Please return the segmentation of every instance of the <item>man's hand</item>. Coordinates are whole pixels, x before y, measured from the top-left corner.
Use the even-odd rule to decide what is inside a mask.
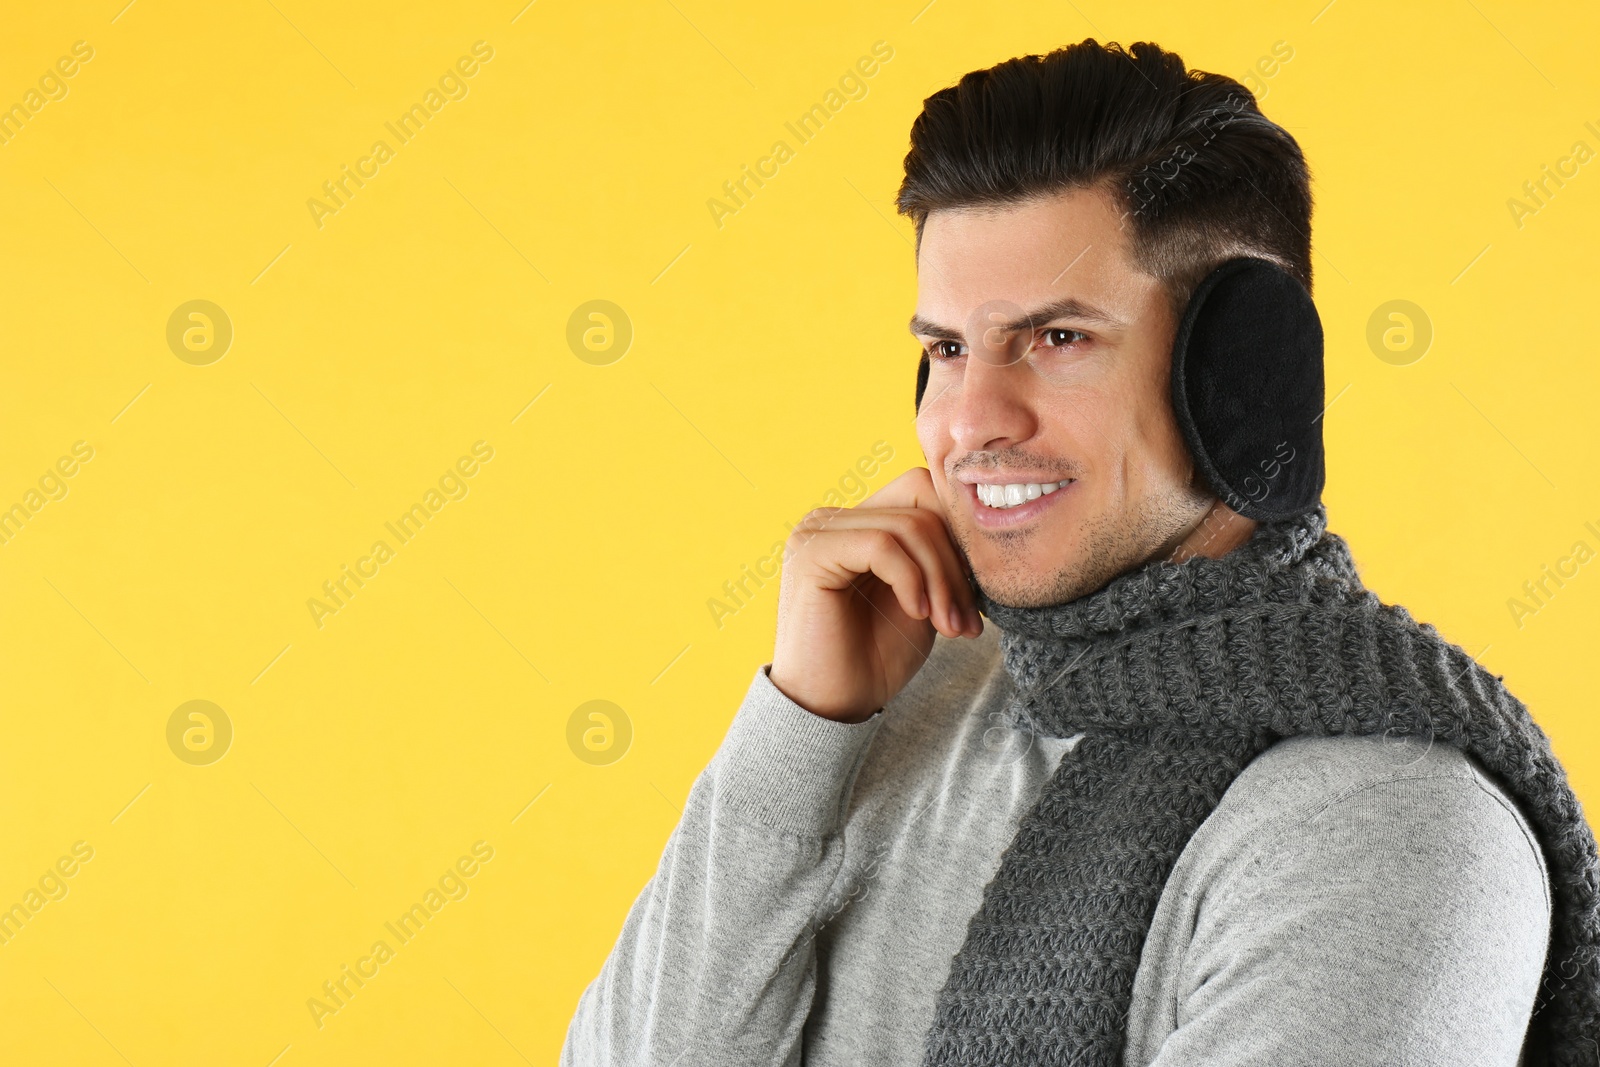
[[[820,508],[809,513],[788,538],[782,577],[775,649],[769,676],[774,685],[793,701],[817,715],[845,722],[863,722],[905,686],[926,661],[938,632],[950,637],[979,636],[983,625],[967,582],[965,565],[950,536],[928,468],[918,467],[906,472],[853,508]]]

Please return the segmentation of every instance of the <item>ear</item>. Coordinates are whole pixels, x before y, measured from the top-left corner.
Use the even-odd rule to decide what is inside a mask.
[[[915,410],[920,411],[920,405],[927,386],[930,368],[929,357],[924,353],[919,363],[917,374],[915,405]]]
[[[1196,288],[1177,329],[1172,356],[1172,400],[1177,421],[1199,471],[1214,492],[1233,510],[1251,519],[1270,520],[1298,513],[1318,504],[1325,481],[1321,415],[1324,409],[1323,330],[1313,301],[1299,281],[1277,265],[1256,257],[1228,260],[1209,274]]]

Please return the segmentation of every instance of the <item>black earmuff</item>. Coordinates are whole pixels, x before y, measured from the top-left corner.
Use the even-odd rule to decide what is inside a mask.
[[[1204,482],[1233,510],[1253,520],[1271,520],[1302,512],[1319,502],[1326,479],[1321,421],[1324,406],[1323,335],[1320,319],[1310,295],[1297,279],[1274,263],[1255,257],[1240,257],[1219,265],[1195,288],[1176,332],[1171,367],[1172,400],[1179,427]],[[919,410],[930,372],[926,354],[917,367],[916,405]]]
[[[1324,407],[1323,333],[1319,315],[1306,288],[1277,264],[1247,256],[1222,263],[1196,286],[1176,332],[1172,358],[1171,391],[1177,422],[1201,476],[1226,505],[1245,517],[1266,521],[1295,514],[1318,504],[1326,480],[1321,419]]]

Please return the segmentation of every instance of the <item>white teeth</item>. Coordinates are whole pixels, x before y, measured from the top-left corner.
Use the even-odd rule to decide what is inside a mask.
[[[1011,508],[1054,492],[1070,483],[1071,479],[1050,483],[1016,483],[1004,485],[993,485],[978,483],[975,486],[979,501],[986,506],[999,509]]]

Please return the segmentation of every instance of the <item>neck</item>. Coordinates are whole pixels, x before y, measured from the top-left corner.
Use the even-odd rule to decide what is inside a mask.
[[[1211,506],[1195,526],[1177,541],[1164,556],[1167,561],[1177,563],[1196,557],[1219,558],[1248,541],[1256,528],[1256,522],[1239,514],[1218,499]]]

